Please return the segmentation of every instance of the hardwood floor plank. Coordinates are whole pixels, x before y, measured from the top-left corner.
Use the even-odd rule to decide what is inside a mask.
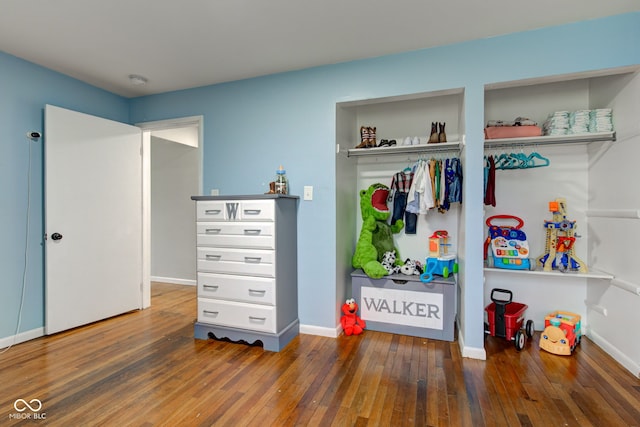
[[[539,350],[536,337],[519,353],[510,342],[492,337],[486,339],[487,361],[461,358],[458,342],[446,342],[367,330],[360,336],[329,338],[299,334],[280,352],[266,352],[259,346],[234,343],[223,340],[194,340],[193,331],[196,310],[195,287],[154,283],[152,287],[152,307],[14,346],[0,357],[0,377],[3,387],[0,396],[0,425],[36,425],[36,421],[10,418],[16,399],[41,399],[47,425],[226,426],[454,426],[634,426],[640,418],[640,381],[585,337],[572,356],[558,356]]]

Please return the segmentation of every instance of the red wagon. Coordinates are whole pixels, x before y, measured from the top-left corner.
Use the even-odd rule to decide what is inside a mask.
[[[488,321],[485,325],[485,333],[494,336],[504,338],[510,341],[513,340],[516,348],[519,351],[524,348],[527,335],[530,339],[533,335],[534,329],[534,324],[532,320],[527,320],[524,329],[523,327],[525,312],[528,307],[528,305],[512,301],[512,292],[508,290],[495,288],[491,292],[491,297],[492,303],[488,305],[485,309]],[[508,299],[501,299],[496,296],[503,296],[508,294]]]

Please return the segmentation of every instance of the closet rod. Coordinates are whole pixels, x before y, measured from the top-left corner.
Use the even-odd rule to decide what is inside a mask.
[[[612,278],[614,279],[611,279],[611,284],[622,289],[627,291],[633,294],[640,296],[640,286],[636,284],[634,284],[625,280],[616,278]]]
[[[636,209],[596,209],[592,210],[586,210],[586,217],[594,217],[617,218],[623,218],[640,219],[640,210]]]

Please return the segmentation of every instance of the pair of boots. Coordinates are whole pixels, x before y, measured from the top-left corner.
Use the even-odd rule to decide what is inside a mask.
[[[371,127],[361,126],[360,131],[361,143],[354,148],[368,148],[377,146],[376,139],[376,127]]]
[[[428,143],[438,143],[447,142],[445,130],[446,123],[431,122],[431,134]]]

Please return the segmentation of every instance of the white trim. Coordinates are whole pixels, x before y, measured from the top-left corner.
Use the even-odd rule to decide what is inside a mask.
[[[202,114],[197,116],[193,116],[178,118],[163,120],[144,122],[136,123],[135,126],[139,127],[144,130],[150,130],[155,131],[171,129],[184,127],[195,126],[201,127],[203,122],[203,118]]]
[[[466,347],[464,344],[464,338],[462,334],[458,332],[458,341],[462,357],[481,360],[486,360],[486,351],[484,348]],[[458,326],[458,331],[461,329]]]
[[[154,282],[160,282],[172,284],[182,285],[195,286],[197,285],[197,281],[194,279],[184,279],[167,277],[155,276],[151,276],[151,281]]]
[[[150,144],[151,136],[150,131],[142,131],[142,153],[141,157],[142,165],[142,256],[142,282],[141,286],[142,304],[142,310],[151,306],[150,274],[151,270],[151,240],[150,236],[151,222],[151,214],[150,210],[151,206],[151,178],[151,167]]]
[[[0,349],[3,349],[7,347],[34,339],[44,336],[44,327],[34,329],[19,333],[19,334],[6,337],[0,339]]]
[[[300,333],[303,334],[321,336],[332,338],[337,338],[342,332],[342,327],[337,325],[335,329],[310,325],[306,325],[300,324]]]
[[[638,378],[640,379],[640,365],[634,361],[620,350],[601,336],[594,331],[590,329],[588,335],[589,339],[604,350],[608,354],[625,368]]]

